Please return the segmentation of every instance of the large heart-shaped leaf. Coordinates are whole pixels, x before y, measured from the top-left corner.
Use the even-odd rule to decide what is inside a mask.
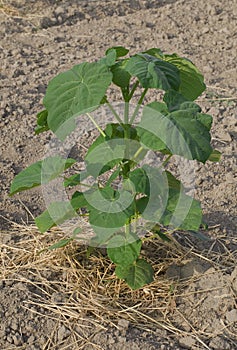
[[[43,233],[47,231],[54,226],[61,224],[67,220],[68,220],[76,216],[76,213],[70,203],[71,202],[54,202],[49,205],[49,206],[47,210],[46,210],[35,219],[35,222],[40,232]]]
[[[110,238],[117,232],[121,230],[117,228],[107,228],[96,226],[91,225],[91,227],[93,230],[95,234],[95,235],[90,241],[90,246],[93,247],[102,247],[106,246]]]
[[[164,59],[168,62],[173,64],[174,65],[179,69],[180,73],[180,77],[181,83],[180,82],[179,92],[188,99],[193,101],[194,100],[206,89],[206,85],[205,85],[203,76],[195,65],[189,60],[185,58],[181,57],[180,58],[177,54],[173,54],[171,55],[164,55]]]
[[[158,58],[152,56],[147,54],[138,54],[131,57],[127,62],[125,68],[132,76],[136,76],[141,84],[145,88],[156,88],[160,89],[167,90],[171,89],[178,90],[180,84],[179,71],[175,66]]]
[[[36,224],[40,231],[40,232],[44,233],[45,232],[54,226],[61,224],[67,220],[71,219],[77,215],[76,211],[80,208],[87,206],[87,202],[85,198],[83,193],[76,191],[73,195],[71,201],[65,202],[66,201],[60,202],[54,202],[49,205],[47,210],[46,210],[40,215],[35,219]]]
[[[73,122],[75,117],[86,112],[91,111],[99,106],[100,102],[104,96],[106,91],[112,80],[112,74],[106,65],[99,62],[91,63],[86,62],[75,66],[70,70],[61,73],[50,81],[46,93],[44,100],[44,104],[48,112],[48,116],[47,119],[49,128],[56,133],[60,139],[64,139],[73,129]]]
[[[91,225],[107,228],[118,228],[124,226],[128,220],[135,212],[135,204],[131,195],[128,191],[119,192],[114,190],[110,187],[105,187],[86,196],[88,202],[89,214],[89,221]]]
[[[144,52],[155,57],[161,59],[170,63],[177,67],[180,73],[180,85],[178,90],[186,99],[194,101],[206,88],[204,81],[204,77],[195,65],[188,59],[175,54],[168,55],[163,53],[160,49],[153,48]]]
[[[154,150],[162,150],[166,147],[173,154],[179,155],[189,159],[195,159],[204,163],[209,157],[212,152],[212,148],[210,144],[211,137],[209,132],[211,120],[211,116],[204,114],[198,113],[195,108],[189,108],[175,111],[166,115],[161,114],[155,103],[147,106],[143,109],[143,114],[142,119],[139,125],[138,133],[140,136],[140,141],[148,147]]]
[[[165,226],[169,225],[175,229],[192,230],[198,230],[202,222],[202,212],[200,202],[187,195],[183,191],[179,191],[175,189],[170,189],[169,193],[169,197],[166,209],[162,217],[163,218],[159,218],[159,222]]]
[[[115,270],[115,272],[118,278],[124,279],[129,286],[131,288],[134,290],[138,289],[142,287],[147,284],[151,283],[153,280],[154,272],[151,266],[148,262],[143,259],[138,259],[134,264],[125,266],[123,265],[118,265]]]
[[[174,90],[168,90],[165,94],[163,99],[166,104],[170,113],[171,112],[178,110],[189,109],[193,109],[198,112],[201,112],[201,110],[200,106],[193,102],[188,100],[180,93]],[[156,106],[156,110],[158,107],[159,106]]]
[[[45,184],[52,180],[62,173],[65,170],[74,164],[76,160],[70,158],[64,159],[58,156],[53,157],[49,157],[35,163],[31,165],[27,168],[19,173],[14,179],[11,185],[10,190],[10,195],[29,189],[33,188],[42,184]]]
[[[135,261],[136,261],[140,253],[142,243],[141,241],[136,234],[132,233],[130,233],[128,237],[124,234],[120,234],[116,235],[109,240],[107,248],[107,252],[110,259],[116,264],[126,266],[131,264]]]

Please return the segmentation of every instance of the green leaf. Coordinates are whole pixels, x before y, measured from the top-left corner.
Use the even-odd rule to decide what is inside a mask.
[[[84,193],[76,191],[73,195],[70,202],[54,202],[50,204],[47,210],[46,210],[35,219],[36,224],[39,229],[42,234],[47,231],[54,226],[61,224],[67,220],[77,216],[76,211],[80,208],[87,206],[87,202],[84,196]]]
[[[155,101],[153,102],[152,101],[149,105],[152,109],[153,103],[154,105],[155,106],[154,109],[155,109],[161,113],[161,114],[165,115],[169,113],[169,111],[167,107],[166,103]]]
[[[204,163],[209,157],[212,151],[212,148],[210,144],[211,138],[209,131],[209,126],[207,129],[207,125],[204,120],[207,120],[207,115],[200,113],[196,114],[189,110],[183,110],[179,111],[175,111],[169,115],[170,119],[177,128],[176,130],[171,131],[169,138],[169,148],[173,152],[171,153],[186,157],[188,159],[195,159]],[[210,120],[208,115],[208,125]],[[177,130],[181,136],[177,135]]]
[[[181,83],[180,82],[179,92],[185,97],[189,100],[194,100],[201,95],[204,90],[206,89],[206,85],[205,85],[203,76],[195,65],[189,60],[185,58],[179,57],[176,53],[171,55],[164,55],[164,60],[176,66],[179,70]]]
[[[141,146],[139,142],[136,142],[138,138],[136,130],[132,127],[130,125],[108,124],[105,130],[106,138],[100,135],[89,148],[85,158],[87,168],[87,172],[95,178],[109,170],[118,165],[125,159],[132,159],[135,155]],[[124,139],[124,128],[127,128],[128,138]],[[130,162],[130,167],[134,166],[132,160],[128,162]],[[143,151],[143,153],[139,153],[139,160],[142,154],[147,151]],[[137,157],[134,162],[138,161]],[[132,139],[134,142],[131,142]]]
[[[29,189],[33,188],[42,184],[46,184],[61,174],[65,170],[73,165],[77,161],[71,158],[65,159],[58,156],[53,157],[49,157],[35,163],[31,165],[27,168],[19,173],[14,179],[11,185],[10,190],[10,195]]]
[[[169,189],[173,189],[178,190],[178,191],[183,190],[183,186],[181,182],[172,175],[173,174],[168,171],[165,171],[164,173],[167,178]]]
[[[74,229],[73,232],[73,238],[75,238],[78,234],[82,232],[82,229],[79,227],[78,227]]]
[[[115,270],[117,277],[123,279],[124,279],[131,289],[135,290],[140,288],[147,284],[151,283],[153,280],[154,272],[151,266],[148,262],[143,259],[139,259],[134,263],[136,264],[124,266],[125,265],[118,265]]]
[[[221,152],[220,152],[217,150],[213,150],[208,159],[209,161],[214,162],[219,162],[221,158]]]
[[[129,179],[132,183],[135,189],[135,192],[138,193],[142,193],[148,195],[150,194],[150,186],[149,179],[146,173],[145,169],[141,168],[138,168],[130,172],[129,177]]]
[[[167,206],[162,218],[159,218],[159,222],[165,226],[169,225],[177,229],[190,230],[194,230],[194,231],[198,230],[202,222],[202,212],[200,202],[187,195],[182,191],[181,192],[176,190],[171,189],[169,192],[169,196]]]
[[[109,187],[105,187],[89,194],[86,198],[88,202],[89,214],[89,220],[90,224],[101,227],[106,228],[118,228],[124,226],[128,220],[135,212],[135,208],[133,198],[128,191],[118,192]]]
[[[106,51],[106,55],[110,52],[114,50],[116,53],[116,58],[119,58],[127,55],[129,51],[129,50],[122,46],[115,46],[110,48]]]
[[[128,61],[128,59],[127,59],[116,62],[111,68],[111,73],[112,71],[113,76],[112,80],[114,84],[122,88],[124,88],[128,87],[130,82],[131,76],[126,70],[126,65]]]
[[[87,154],[88,155],[94,149],[101,144],[110,140],[119,138],[124,139],[125,137],[125,129],[126,131],[126,136],[128,139],[135,140],[139,140],[136,129],[132,126],[133,125],[128,124],[109,123],[103,131],[106,136],[104,138],[104,136],[100,134],[88,149]]]
[[[127,238],[125,235],[120,234],[116,235],[110,239],[108,243],[107,250],[108,255],[112,262],[116,264],[123,265],[124,266],[134,263],[137,259],[140,254],[142,243],[141,241],[136,234],[132,233],[131,232]]]
[[[179,225],[180,229],[187,230],[194,230],[194,231],[199,229],[202,222],[202,211],[200,203],[198,200],[193,199],[192,202],[191,206],[184,220],[180,226]],[[177,210],[176,211],[176,216],[180,217],[179,216],[179,212],[181,213],[182,211],[182,214],[187,207],[185,201],[182,202],[182,207]]]
[[[106,56],[101,59],[100,60],[99,62],[104,64],[109,67],[113,66],[115,64],[117,57],[116,50],[114,49],[110,49],[106,51]]]
[[[143,214],[143,213],[147,206],[149,201],[149,197],[145,196],[143,197],[142,197],[138,199],[136,199],[136,210],[139,212],[137,213]]]
[[[90,241],[90,246],[97,247],[103,246],[107,245],[108,241],[118,230],[117,228],[107,228],[95,226],[91,225],[91,227],[95,233],[95,235]]]
[[[51,250],[52,250],[64,247],[68,245],[74,238],[70,237],[72,238],[64,239],[63,239],[50,246],[46,249]]]
[[[149,196],[150,190],[150,185],[149,180],[146,174],[142,168],[140,168],[130,173],[132,179],[134,175],[135,177],[135,181],[133,181],[133,182],[138,193],[143,193]],[[164,179],[166,179],[168,183],[169,189],[169,191],[174,190],[179,191],[177,192],[183,191],[183,187],[181,182],[177,179],[168,171],[164,171],[163,174]],[[142,214],[147,207],[149,202],[149,197],[145,196],[136,200],[136,208],[139,213]],[[159,184],[165,188],[165,184],[160,181],[156,181],[157,183],[156,188]],[[163,197],[164,203],[166,203],[167,199],[170,200],[163,194],[162,199]],[[135,175],[132,174],[135,172]],[[136,179],[137,181],[137,186],[136,183]],[[148,217],[145,218],[149,219]]]
[[[127,63],[125,68],[132,76],[136,76],[141,84],[145,88],[156,88],[166,90],[173,89],[177,90],[180,84],[179,73],[178,69],[173,65],[147,54],[138,54],[131,57]]]
[[[88,204],[88,203],[85,196],[91,191],[89,190],[90,191],[82,192],[76,191],[72,196],[72,198],[70,202],[74,210],[78,210],[80,208],[86,208]]]
[[[207,129],[208,130],[210,131],[212,124],[213,119],[211,115],[203,113],[198,113],[197,116],[197,120],[204,125]]]
[[[139,137],[140,135],[140,141],[143,145],[149,149],[156,151],[163,151],[167,150],[167,147],[165,143],[158,137],[154,134],[154,130],[152,128],[149,130],[146,129],[146,127],[142,128],[144,127],[137,126],[137,129],[136,127]],[[143,122],[143,121],[139,124],[145,126]]]
[[[198,105],[191,101],[187,101],[187,99],[180,93],[174,90],[168,90],[165,94],[163,99],[167,106],[169,111],[170,112],[182,109],[193,108],[199,112],[201,111],[201,109]],[[157,110],[157,105],[156,108]]]
[[[153,48],[149,49],[142,53],[147,54],[148,54],[157,58],[158,58],[162,59],[164,55],[163,56],[163,51],[161,49],[157,48]]]
[[[74,118],[82,114],[95,109],[99,106],[101,101],[105,94],[108,87],[112,80],[112,74],[106,65],[98,62],[92,63],[85,62],[75,66],[71,70],[61,73],[50,81],[43,101],[45,106],[48,111],[48,124],[50,129],[57,134],[59,138],[63,139],[74,129]]]
[[[35,133],[38,134],[49,130],[48,124],[47,122],[48,112],[47,110],[43,110],[37,114],[37,127],[35,129]]]
[[[91,208],[89,214],[89,221],[92,225],[101,227],[106,228],[119,228],[125,225],[128,220],[135,212],[133,208],[132,207],[125,210],[121,211],[117,213],[105,212],[98,210],[94,208]]]
[[[153,150],[162,150],[166,148],[173,154],[179,155],[189,159],[195,159],[204,163],[209,157],[212,151],[212,148],[210,144],[211,137],[209,131],[210,122],[211,120],[209,115],[198,113],[195,108],[190,108],[175,111],[166,115],[161,114],[155,103],[154,103],[143,108],[143,115],[140,123],[138,126],[138,133],[140,136],[140,140],[144,145]]]
[[[161,217],[165,209],[168,198],[168,182],[166,177],[161,169],[152,167],[148,165],[144,165],[143,167],[149,180],[149,197],[145,197],[136,203],[138,210],[142,212],[142,217],[146,220],[157,222],[159,221],[159,217]],[[144,211],[142,210],[144,205],[145,205]]]
[[[47,210],[46,210],[35,219],[35,222],[40,232],[43,233],[47,231],[54,226],[61,224],[67,220],[71,219],[77,215],[70,203],[71,202],[54,202],[49,205],[49,206]]]
[[[180,73],[180,82],[179,91],[186,99],[194,101],[206,88],[203,76],[198,69],[189,59],[181,57],[174,53],[170,55],[164,54],[161,50],[156,48],[151,49],[146,51],[146,53],[158,58],[166,61],[172,64],[178,68]]]

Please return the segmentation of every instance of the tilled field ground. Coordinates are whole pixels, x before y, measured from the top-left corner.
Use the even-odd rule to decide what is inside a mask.
[[[0,176],[1,200],[0,207],[2,280],[0,284],[0,349],[50,350],[55,349],[169,349],[237,349],[237,344],[237,253],[237,217],[236,213],[237,185],[236,157],[237,145],[237,62],[236,58],[237,42],[237,0],[186,1],[126,0],[117,1],[35,0],[6,0],[1,2],[1,42],[0,51],[1,63]],[[11,181],[18,172],[33,162],[42,158],[51,135],[34,136],[36,121],[35,115],[42,109],[42,100],[49,80],[59,72],[85,60],[92,61],[102,56],[107,48],[119,45],[127,46],[133,53],[157,46],[167,53],[175,52],[192,60],[204,74],[208,91],[198,100],[204,110],[213,116],[212,140],[214,147],[223,153],[221,161],[198,166],[196,180],[197,190],[196,195],[201,201],[210,230],[204,233],[208,239],[203,242],[187,235],[177,234],[178,253],[163,255],[165,264],[157,277],[174,292],[165,291],[163,299],[158,297],[155,285],[134,294],[128,294],[136,303],[128,311],[128,302],[125,306],[126,313],[122,311],[122,301],[118,298],[120,309],[113,306],[109,297],[102,300],[103,291],[93,289],[87,300],[79,283],[81,299],[73,294],[70,283],[66,284],[68,266],[60,256],[63,266],[58,262],[48,267],[45,259],[37,260],[34,245],[40,245],[40,236],[29,226],[32,222],[31,215],[36,216],[45,208],[40,191],[36,189],[9,199],[8,194]],[[91,310],[84,313],[74,310],[83,310],[89,299],[92,303]],[[139,314],[140,307],[144,307],[146,300],[146,313]]]

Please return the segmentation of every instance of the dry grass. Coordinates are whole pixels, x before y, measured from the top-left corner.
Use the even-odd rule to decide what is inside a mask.
[[[228,269],[236,265],[236,257],[225,245],[224,238],[218,243],[224,246],[224,253],[213,252],[214,243],[206,252],[201,253],[195,250],[191,241],[187,237],[187,246],[183,247],[174,239],[171,244],[159,240],[145,242],[143,253],[155,269],[155,278],[153,283],[137,291],[131,291],[123,281],[117,279],[114,273],[114,266],[102,253],[97,251],[88,258],[86,256],[86,248],[75,242],[70,243],[67,247],[52,251],[46,250],[39,254],[44,248],[64,237],[62,233],[56,229],[49,233],[43,235],[39,234],[35,226],[13,224],[13,228],[10,232],[11,237],[17,236],[16,242],[1,244],[1,253],[0,257],[1,269],[1,280],[11,280],[28,284],[32,284],[42,292],[43,296],[36,295],[27,303],[44,309],[50,317],[57,321],[61,320],[71,329],[75,322],[81,327],[93,329],[92,336],[101,330],[111,326],[117,327],[117,321],[122,318],[141,328],[153,332],[157,327],[162,328],[176,334],[191,334],[182,329],[178,329],[172,322],[172,314],[176,308],[176,298],[185,294],[185,288],[198,277],[192,277],[187,280],[170,280],[166,278],[164,273],[170,265],[182,265],[194,257],[207,261],[218,270]],[[76,332],[73,327],[73,336],[78,349],[80,344],[90,344],[90,337]],[[64,294],[66,299],[62,303],[52,302],[51,296],[54,292]],[[202,341],[198,332],[193,329],[193,337],[205,348],[209,349]],[[50,349],[54,349],[57,344],[50,344]]]

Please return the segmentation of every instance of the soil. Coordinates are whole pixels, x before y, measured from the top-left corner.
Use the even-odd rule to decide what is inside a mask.
[[[1,147],[0,162],[1,257],[2,271],[6,268],[6,255],[10,258],[14,251],[27,240],[34,240],[30,231],[20,232],[22,225],[31,227],[32,217],[40,214],[45,207],[40,190],[34,190],[9,198],[9,187],[13,177],[28,165],[42,158],[52,134],[35,135],[36,114],[43,109],[42,100],[49,80],[55,75],[85,60],[92,61],[102,56],[108,47],[121,45],[130,48],[132,54],[156,46],[168,53],[175,52],[192,60],[204,74],[208,91],[198,100],[204,111],[213,116],[212,141],[214,147],[222,153],[221,161],[197,166],[196,195],[201,201],[206,221],[211,229],[202,233],[207,240],[201,240],[189,234],[176,233],[175,239],[187,252],[186,257],[168,262],[161,278],[177,286],[167,310],[156,317],[147,313],[147,319],[154,327],[136,323],[135,312],[130,320],[116,315],[116,320],[99,321],[96,315],[71,317],[70,312],[62,317],[55,306],[63,304],[69,291],[62,286],[66,278],[62,269],[57,272],[44,268],[40,269],[41,283],[38,278],[39,267],[16,264],[17,269],[7,275],[3,274],[0,284],[0,349],[48,350],[55,349],[161,349],[217,349],[237,349],[237,241],[236,237],[237,219],[236,211],[237,187],[236,155],[237,147],[237,63],[236,59],[237,23],[237,2],[232,0],[220,1],[188,0],[168,1],[146,0],[88,1],[66,0],[59,1],[45,0],[4,0],[0,6],[1,15],[1,96],[0,143]],[[54,305],[54,309],[44,308],[46,299]],[[174,328],[166,326],[170,321]],[[48,287],[42,283],[43,277]],[[13,221],[20,225],[14,227]]]

